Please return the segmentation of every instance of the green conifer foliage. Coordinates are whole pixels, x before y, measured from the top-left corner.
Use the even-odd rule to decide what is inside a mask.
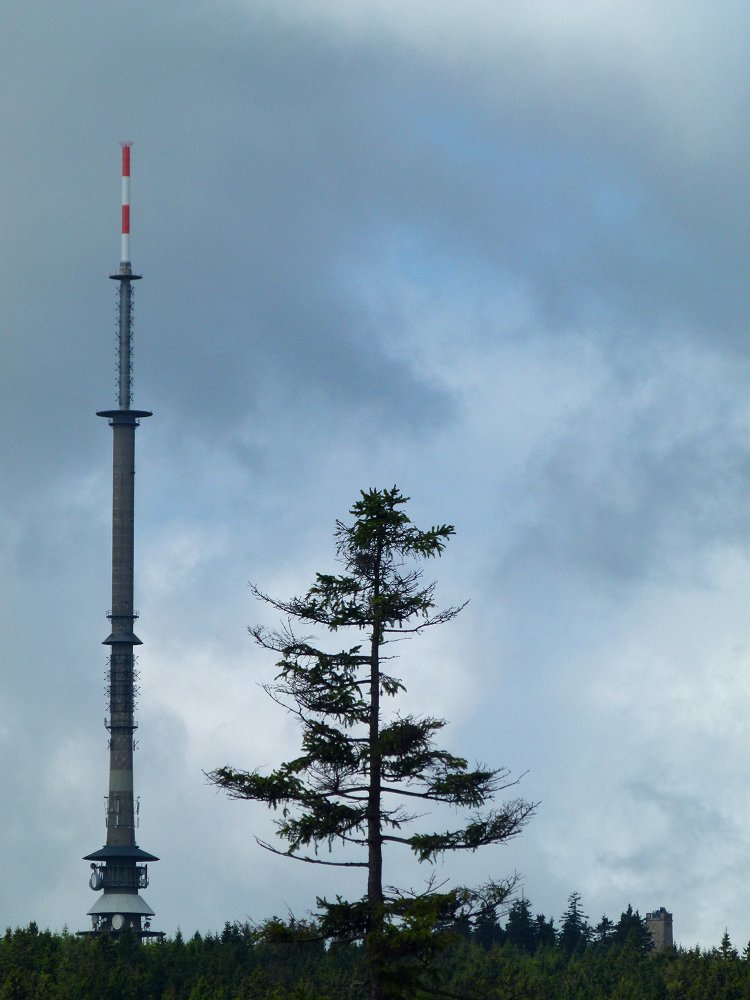
[[[653,946],[653,939],[645,920],[640,915],[638,911],[633,911],[632,905],[629,904],[626,910],[622,914],[615,928],[614,939],[617,944],[624,947],[628,947],[645,956],[650,954]]]
[[[536,928],[532,916],[529,902],[525,898],[514,900],[509,911],[505,929],[507,940],[517,950],[531,954],[536,950],[537,943]]]
[[[582,912],[581,905],[581,897],[579,893],[574,892],[569,895],[567,908],[562,917],[559,935],[559,943],[564,952],[569,956],[582,953],[587,946],[591,933],[587,915]]]
[[[266,688],[269,695],[299,718],[302,729],[301,754],[268,774],[225,766],[212,771],[208,777],[232,797],[259,801],[280,812],[276,830],[286,849],[262,843],[268,850],[310,863],[361,868],[367,880],[364,896],[355,902],[319,900],[319,921],[313,931],[335,941],[365,940],[372,998],[409,995],[412,956],[428,954],[441,940],[435,929],[458,919],[496,910],[511,889],[508,881],[489,882],[478,890],[459,888],[415,895],[384,888],[383,849],[392,845],[411,850],[419,862],[432,862],[449,851],[473,850],[516,837],[534,809],[519,797],[498,807],[487,808],[497,794],[512,785],[507,770],[476,766],[436,745],[445,720],[386,711],[387,703],[405,690],[402,680],[390,672],[392,643],[453,619],[462,608],[436,609],[433,583],[423,583],[420,562],[439,556],[455,529],[446,523],[419,531],[404,511],[408,499],[396,488],[363,492],[351,510],[351,523],[337,522],[335,536],[342,573],[319,573],[305,595],[281,601],[254,588],[255,595],[282,613],[286,622],[278,631],[250,628],[256,642],[279,656],[276,680]],[[470,812],[461,828],[411,832],[416,804],[422,814],[424,804],[459,806]],[[322,648],[296,630],[312,626],[346,638],[331,648]],[[318,850],[336,844],[362,851],[360,858],[336,860],[320,858]]]

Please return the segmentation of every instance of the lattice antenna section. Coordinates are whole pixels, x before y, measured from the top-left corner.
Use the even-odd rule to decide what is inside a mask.
[[[116,377],[116,391],[119,405],[124,408],[129,408],[133,398],[133,360],[134,354],[133,343],[134,297],[131,282],[120,282],[118,287],[116,317],[116,328],[115,335],[117,346]]]

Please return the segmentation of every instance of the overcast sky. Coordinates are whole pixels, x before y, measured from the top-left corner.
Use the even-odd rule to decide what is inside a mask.
[[[746,888],[750,874],[750,465],[748,5],[737,0],[538,0],[501,4],[493,0],[225,0],[119,4],[8,0],[0,11],[0,237],[2,668],[0,675],[0,842],[3,868],[0,925],[89,926],[88,853],[103,845],[108,762],[104,688],[110,595],[111,430],[94,413],[115,404],[115,271],[119,258],[120,140],[133,139],[131,253],[135,270],[135,406],[155,411],[137,433],[136,582],[141,670],[136,788],[141,800],[140,846],[160,857],[144,896],[156,912],[155,929],[192,931],[313,907],[316,895],[361,894],[358,876],[273,858],[254,844],[272,819],[260,806],[223,800],[201,773],[220,764],[270,767],[298,751],[296,726],[258,688],[273,676],[273,658],[252,646],[245,625],[272,618],[250,598],[248,580],[282,598],[305,590],[316,570],[334,570],[332,530],[364,487],[400,485],[418,525],[453,522],[457,535],[434,570],[442,603],[471,602],[456,621],[400,650],[411,709],[449,718],[449,749],[523,774],[522,794],[541,806],[515,844],[444,862],[437,873],[466,882],[518,870],[534,911],[558,918],[575,889],[591,919],[667,906],[680,944],[717,945],[726,926],[739,948],[750,939]],[[428,872],[398,852],[387,860],[386,881],[418,886]]]

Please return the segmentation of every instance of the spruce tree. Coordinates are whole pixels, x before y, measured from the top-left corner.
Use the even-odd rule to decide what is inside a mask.
[[[553,918],[548,919],[542,914],[537,914],[534,923],[534,928],[536,948],[551,948],[555,946],[557,941],[557,936]]]
[[[592,937],[593,942],[597,949],[603,951],[607,950],[615,940],[616,926],[606,915],[603,915],[599,923],[593,928]]]
[[[720,944],[719,953],[722,959],[739,959],[739,954],[732,944],[726,927]]]
[[[561,919],[561,924],[559,934],[559,943],[562,949],[568,957],[582,953],[587,946],[591,933],[587,915],[582,912],[581,905],[581,897],[579,893],[573,891],[568,898],[568,906]]]
[[[372,1000],[408,993],[414,956],[428,954],[441,938],[434,930],[458,919],[486,916],[506,900],[513,880],[490,881],[478,889],[438,891],[430,880],[424,893],[413,894],[384,886],[383,847],[394,845],[409,848],[420,862],[433,862],[449,851],[476,850],[482,846],[506,842],[520,832],[534,808],[519,798],[480,812],[501,791],[515,784],[507,770],[475,765],[435,745],[445,720],[385,711],[384,699],[396,699],[405,689],[402,680],[390,673],[392,643],[453,619],[462,607],[436,609],[433,583],[423,584],[419,561],[439,557],[455,528],[448,524],[417,530],[403,509],[408,499],[395,488],[362,492],[350,511],[352,523],[336,522],[335,538],[341,573],[319,574],[305,595],[281,601],[253,587],[256,596],[279,611],[286,620],[278,631],[255,626],[249,630],[258,644],[280,656],[276,681],[265,688],[271,697],[298,717],[302,730],[302,754],[268,774],[225,766],[212,771],[208,778],[234,798],[256,800],[281,813],[276,825],[285,850],[259,840],[265,849],[310,863],[362,868],[367,876],[366,892],[359,901],[319,899],[315,931],[332,940],[365,942]],[[409,826],[417,817],[408,806],[442,803],[472,811],[459,829],[410,832]],[[323,627],[329,634],[347,634],[342,648],[322,649],[296,631],[301,626]],[[318,847],[336,843],[363,851],[361,860],[319,858]]]
[[[614,932],[614,940],[618,945],[630,947],[638,953],[644,956],[650,954],[653,948],[653,938],[646,921],[637,910],[633,910],[632,905],[628,904],[627,909],[621,915]]]
[[[514,900],[509,911],[505,929],[508,942],[519,951],[531,954],[536,950],[537,943],[536,936],[536,930],[532,916],[529,902],[524,898]]]

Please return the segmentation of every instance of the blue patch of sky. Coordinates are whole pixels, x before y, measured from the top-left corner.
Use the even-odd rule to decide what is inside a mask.
[[[457,211],[446,204],[429,217],[422,212],[402,213],[388,221],[388,266],[418,286],[444,291],[453,286],[466,289],[491,279],[495,286],[503,281],[503,264],[510,276],[577,255],[611,237],[627,237],[628,231],[651,229],[645,255],[663,253],[670,234],[655,234],[648,194],[639,178],[624,171],[605,150],[564,143],[543,133],[501,127],[496,119],[476,108],[444,102],[437,107],[432,97],[414,97],[401,106],[400,117],[406,117],[413,142],[439,163],[443,181],[452,177],[456,180],[456,200],[464,201],[468,210],[464,227],[457,226]],[[483,197],[487,203],[487,213],[481,211]]]

